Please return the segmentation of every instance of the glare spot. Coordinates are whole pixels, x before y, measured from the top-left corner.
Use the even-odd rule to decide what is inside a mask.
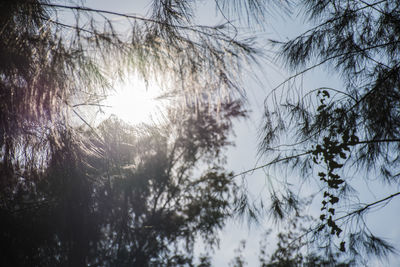
[[[155,83],[150,83],[146,86],[145,82],[136,76],[132,76],[131,78],[114,86],[115,89],[107,99],[105,104],[110,107],[105,111],[110,115],[114,115],[126,122],[132,124],[147,123],[156,122],[161,119],[162,112],[165,107],[165,103],[161,100],[159,98],[162,92],[159,86]]]

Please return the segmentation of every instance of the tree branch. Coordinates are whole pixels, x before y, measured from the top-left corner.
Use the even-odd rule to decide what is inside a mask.
[[[400,191],[384,198],[374,202],[367,204],[362,207],[347,214],[338,218],[337,218],[332,221],[336,222],[343,219],[347,218],[356,214],[360,214],[366,210],[369,209],[374,206],[383,202],[388,201],[395,197],[400,195]],[[325,224],[319,224],[315,227],[310,229],[303,234],[291,241],[288,245],[288,247],[292,246],[297,241],[306,236],[312,232],[314,232],[324,225]]]
[[[90,12],[99,13],[118,16],[123,17],[130,19],[138,20],[151,23],[158,24],[165,26],[187,30],[200,33],[203,34],[208,34],[196,28],[205,29],[211,29],[215,31],[216,27],[201,25],[194,25],[196,26],[191,25],[187,26],[170,24],[165,22],[152,19],[143,17],[137,15],[133,15],[122,13],[107,10],[97,9],[90,8],[82,6],[71,6],[58,4],[40,3],[40,5],[56,8],[67,9],[73,10]],[[30,3],[33,4],[37,4],[35,3]]]
[[[247,170],[237,174],[231,177],[234,178],[252,172],[256,170],[260,169],[273,165],[277,163],[295,158],[300,157],[305,155],[310,154],[314,151],[312,150],[308,151],[306,151],[306,152],[294,155],[283,158],[278,158],[274,160],[263,165],[258,166]]]

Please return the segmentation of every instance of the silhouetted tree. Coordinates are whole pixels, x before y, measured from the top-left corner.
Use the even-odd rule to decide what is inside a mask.
[[[310,29],[288,41],[272,41],[284,63],[297,72],[275,89],[267,99],[265,121],[260,149],[261,153],[267,156],[277,156],[263,167],[280,165],[298,170],[302,177],[312,182],[315,177],[321,201],[320,223],[308,231],[321,246],[335,245],[338,250],[349,253],[356,257],[371,255],[382,257],[393,251],[393,247],[385,241],[375,236],[369,229],[364,217],[372,207],[383,205],[400,194],[396,191],[388,193],[386,197],[371,203],[362,204],[351,185],[352,181],[363,179],[368,183],[371,179],[395,185],[399,185],[399,133],[400,125],[399,110],[400,74],[399,70],[400,54],[400,17],[398,1],[322,1],[306,0],[296,2],[313,25]],[[306,91],[296,85],[296,79],[309,71],[323,65],[331,71],[339,72],[344,83],[343,88],[318,88]],[[288,182],[280,195],[278,187],[272,190],[272,209],[278,217],[284,217],[286,211],[296,203],[296,196]]]
[[[332,251],[331,247],[321,248],[316,246],[309,238],[306,234],[310,226],[316,220],[308,215],[304,215],[300,213],[296,213],[286,220],[283,231],[279,232],[276,237],[275,251],[271,253],[268,250],[268,244],[271,244],[271,231],[267,231],[260,243],[260,253],[259,258],[261,267],[289,267],[302,266],[306,267],[321,266],[340,266],[342,267],[355,265],[350,256],[336,251]]]
[[[1,266],[131,266],[192,264],[193,243],[199,234],[211,247],[215,244],[216,232],[230,215],[236,186],[228,173],[221,169],[222,149],[227,143],[227,135],[231,127],[231,119],[244,115],[237,98],[243,91],[239,78],[242,65],[255,61],[257,53],[250,39],[240,40],[235,27],[228,23],[214,26],[195,25],[195,1],[153,1],[149,16],[145,17],[89,8],[80,1],[6,0],[0,3],[0,212]],[[154,79],[161,83],[166,97],[175,97],[175,114],[168,114],[169,121],[166,125],[131,128],[111,119],[98,126],[91,124],[82,114],[82,108],[94,107],[101,111],[101,102],[109,93],[116,79],[122,78],[126,72],[135,72],[146,81]],[[263,10],[264,3],[249,0],[247,12]],[[126,19],[126,26],[118,26],[114,17]],[[199,175],[199,166],[202,161],[203,173]],[[203,264],[207,264],[207,257],[203,257]]]
[[[300,202],[298,211],[289,215],[283,223],[283,229],[274,237],[270,234],[275,231],[272,229],[267,230],[260,241],[259,266],[266,267],[293,267],[302,266],[306,267],[323,266],[335,266],[339,267],[352,266],[356,264],[351,255],[347,255],[333,250],[330,246],[322,248],[315,245],[307,234],[310,226],[315,222],[315,218],[309,215],[304,215],[303,209],[310,203]],[[235,250],[235,256],[230,262],[230,266],[237,267],[247,266],[245,258],[244,251],[246,244],[244,239]]]
[[[169,122],[163,125],[132,127],[112,118],[103,122],[96,130],[104,142],[87,132],[89,137],[85,142],[66,130],[61,137],[62,145],[50,144],[51,159],[37,182],[28,188],[21,184],[6,207],[2,208],[1,264],[6,266],[160,266],[193,265],[193,247],[196,240],[203,239],[209,249],[217,244],[219,230],[234,212],[233,206],[238,188],[231,174],[224,171],[221,165],[224,156],[220,151],[228,144],[227,135],[231,128],[231,119],[244,116],[239,103],[233,102],[219,107],[219,111],[209,112],[208,108],[204,108],[195,113],[185,115],[171,111]],[[82,152],[82,146],[90,146],[91,154]]]
[[[224,101],[243,91],[237,74],[244,61],[253,60],[256,53],[249,40],[239,41],[232,34],[229,25],[203,26],[194,24],[194,4],[189,1],[154,1],[149,18],[90,8],[80,5],[80,1],[69,1],[64,5],[50,1],[19,1],[7,0],[0,3],[1,13],[0,63],[1,91],[1,139],[3,170],[11,171],[17,165],[39,164],[45,160],[44,144],[49,137],[57,137],[57,129],[70,128],[78,122],[89,123],[81,113],[81,107],[94,106],[101,108],[101,101],[108,95],[116,78],[121,77],[127,72],[137,72],[144,80],[155,79],[162,83],[166,96],[180,95],[175,104],[184,107],[195,102],[197,106],[219,100]],[[126,19],[127,26],[116,27],[112,16]],[[5,178],[2,182],[2,187],[12,187],[13,181]],[[29,151],[23,157],[20,151]]]

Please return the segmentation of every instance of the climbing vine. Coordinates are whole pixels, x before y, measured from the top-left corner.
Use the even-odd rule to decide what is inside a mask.
[[[323,137],[321,143],[312,148],[312,154],[313,162],[318,165],[322,171],[318,172],[319,179],[324,185],[323,197],[320,218],[320,225],[317,230],[319,232],[325,229],[331,235],[341,238],[342,229],[335,221],[335,216],[336,208],[340,200],[340,193],[345,185],[345,180],[340,176],[339,172],[347,158],[350,156],[350,147],[359,141],[354,131],[351,134],[348,128],[344,129],[341,125],[333,124],[330,125],[328,121],[328,125],[330,129],[328,135]],[[320,118],[327,117],[329,111],[337,112],[341,111],[337,109],[331,109],[333,108],[326,103],[330,97],[328,90],[318,91],[319,102],[320,103],[317,109]],[[339,247],[339,251],[345,251],[345,242],[343,237]]]

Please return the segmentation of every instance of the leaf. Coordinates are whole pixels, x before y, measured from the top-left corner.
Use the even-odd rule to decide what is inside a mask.
[[[321,104],[317,109],[317,111],[322,111],[326,106],[326,104]]]
[[[332,204],[334,204],[338,202],[339,202],[339,198],[334,196],[331,196],[331,198],[329,202]]]
[[[345,247],[345,243],[343,240],[340,244],[340,246],[339,250],[343,252],[347,251],[346,250]]]
[[[330,212],[333,216],[335,213],[335,209],[333,208],[331,208],[327,211]]]

